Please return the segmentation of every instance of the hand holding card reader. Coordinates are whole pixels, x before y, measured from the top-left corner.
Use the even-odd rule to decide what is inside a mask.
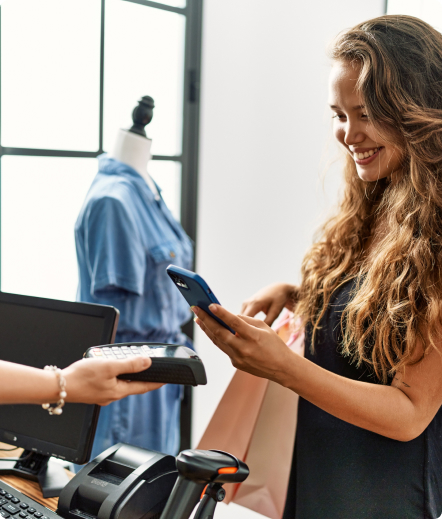
[[[193,350],[184,346],[159,343],[149,343],[132,342],[128,343],[111,344],[89,348],[84,354],[85,358],[121,359],[139,356],[150,356],[153,364],[147,369],[139,373],[121,374],[118,378],[125,380],[167,383],[198,386],[207,384],[207,379],[203,363]]]

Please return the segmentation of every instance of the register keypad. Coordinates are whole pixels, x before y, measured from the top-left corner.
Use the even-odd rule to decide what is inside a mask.
[[[5,510],[12,515],[13,515],[19,512],[19,508],[9,503],[3,506],[4,511]]]
[[[0,489],[0,519],[35,519],[60,519],[60,516],[23,494],[18,490],[8,485],[4,482],[0,481],[1,488]]]

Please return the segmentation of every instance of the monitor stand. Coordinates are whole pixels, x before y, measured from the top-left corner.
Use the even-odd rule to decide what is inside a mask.
[[[44,498],[58,497],[61,491],[70,480],[64,468],[60,464],[50,461],[50,456],[37,453],[28,450],[24,450],[21,456],[22,460],[16,462],[12,461],[8,462],[6,457],[2,459],[0,465],[0,475],[13,475],[27,479],[33,480],[39,483]]]

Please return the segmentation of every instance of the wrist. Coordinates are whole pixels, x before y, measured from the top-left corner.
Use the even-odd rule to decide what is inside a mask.
[[[75,380],[75,376],[73,376],[73,372],[72,365],[70,365],[62,370],[62,374],[66,381],[66,386],[69,390],[66,399],[67,402],[75,402],[76,387]]]
[[[48,402],[42,404],[42,408],[48,411],[50,415],[62,415],[63,409],[67,395],[66,388],[66,381],[63,375],[62,370],[56,367],[57,366],[47,365],[44,370],[54,375],[57,382],[58,388],[58,394],[55,400],[51,400]],[[51,402],[56,402],[56,405],[51,405]]]
[[[59,390],[59,386],[58,379],[54,372],[50,372],[46,370],[42,369],[42,386],[44,389],[42,397],[39,400],[41,401],[38,403],[49,402],[53,402],[57,401],[60,389]]]
[[[298,381],[300,377],[299,368],[299,364],[305,359],[293,351],[291,351],[287,346],[287,352],[285,356],[278,372],[278,378],[277,382],[284,387],[296,391],[295,386],[297,386],[296,381]]]

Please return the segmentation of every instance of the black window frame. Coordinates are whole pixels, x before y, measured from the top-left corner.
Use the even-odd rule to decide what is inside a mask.
[[[182,145],[181,155],[153,155],[152,160],[181,162],[181,225],[196,245],[199,136],[201,59],[202,23],[203,0],[187,0],[185,8],[176,7],[149,0],[120,0],[183,15],[186,17],[185,32],[183,112]],[[5,147],[1,146],[1,116],[0,120],[0,288],[1,286],[1,259],[2,255],[1,244],[1,158],[7,155],[30,156],[89,158],[97,158],[103,151],[104,93],[104,65],[106,0],[101,0],[100,53],[99,149],[96,151],[79,151]],[[191,447],[191,421],[192,395],[190,387],[185,387],[185,395],[182,403],[181,424],[181,443],[180,450]],[[187,335],[193,338],[193,320],[183,328]],[[1,104],[1,5],[0,7],[0,108]],[[140,92],[140,95],[149,95],[149,92]]]

